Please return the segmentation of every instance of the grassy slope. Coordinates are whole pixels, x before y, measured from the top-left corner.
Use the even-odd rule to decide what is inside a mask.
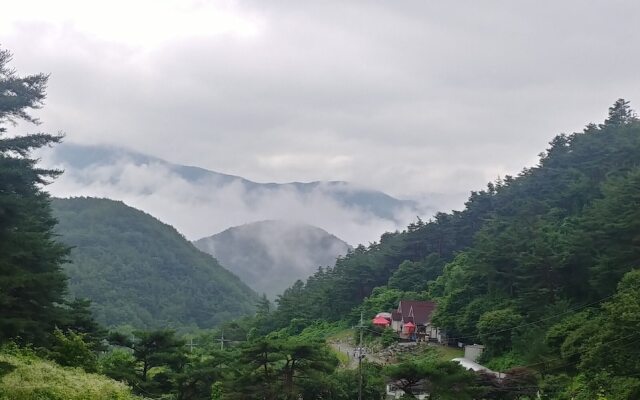
[[[124,384],[97,374],[90,374],[76,368],[65,368],[27,353],[23,352],[14,354],[0,353],[0,400],[38,400],[42,399],[53,400],[133,400],[141,398],[132,395],[130,389]]]
[[[437,346],[435,348],[439,356],[442,361],[449,361],[455,358],[459,358],[464,356],[464,351],[458,348],[445,346]]]

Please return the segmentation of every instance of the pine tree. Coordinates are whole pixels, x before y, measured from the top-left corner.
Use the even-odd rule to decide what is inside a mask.
[[[630,102],[620,98],[609,108],[608,118],[604,121],[604,126],[616,126],[628,124],[632,122],[637,122],[638,120],[637,114],[632,110],[630,106]]]
[[[53,229],[56,222],[51,213],[48,194],[42,189],[48,180],[57,176],[59,171],[42,169],[37,166],[37,160],[30,157],[31,151],[60,141],[62,137],[40,133],[21,136],[7,136],[6,124],[14,125],[20,120],[37,124],[38,120],[30,115],[27,111],[40,108],[43,103],[48,76],[43,74],[20,77],[7,65],[11,60],[11,53],[0,49],[0,341],[17,338],[38,344],[46,341],[61,313],[60,307],[66,288],[66,279],[60,268],[69,250],[55,240]]]

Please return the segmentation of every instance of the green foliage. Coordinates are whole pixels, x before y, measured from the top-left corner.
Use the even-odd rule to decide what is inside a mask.
[[[384,287],[377,287],[372,290],[371,294],[362,301],[362,303],[351,312],[351,319],[358,320],[361,312],[367,320],[372,319],[378,312],[388,312],[397,309],[400,300],[405,299],[412,299],[417,300],[426,299],[425,295],[414,292],[407,292],[396,289]]]
[[[517,366],[527,364],[523,360],[519,353],[514,351],[510,351],[497,356],[492,356],[484,365],[488,368],[495,371],[506,371],[512,368]]]
[[[640,394],[640,379],[633,377],[623,377],[613,376],[606,372],[601,372],[594,375],[588,376],[581,374],[576,377],[573,382],[563,394],[564,398],[574,400],[590,400],[594,399],[603,400],[636,400]]]
[[[90,309],[91,301],[84,299],[75,299],[72,301],[66,301],[64,311],[63,318],[59,326],[62,331],[71,331],[82,335],[83,340],[91,350],[98,351],[106,350],[104,344],[107,332],[103,327],[96,322]]]
[[[358,371],[354,370],[339,370],[332,374],[328,383],[323,389],[327,394],[327,398],[338,400],[352,400],[358,398],[358,384],[359,380]],[[381,366],[364,361],[362,367],[363,382],[362,399],[379,399],[384,395],[385,385]]]
[[[51,352],[52,359],[62,366],[79,367],[88,372],[95,372],[97,368],[97,357],[90,347],[84,339],[84,335],[70,330],[66,332],[56,329],[54,332],[54,340]]]
[[[397,269],[390,277],[388,283],[388,287],[410,292],[408,291],[418,292],[423,291],[427,288],[427,284],[441,275],[445,262],[438,254],[434,253],[428,256],[423,260],[416,262],[406,260],[399,265]]]
[[[572,383],[572,378],[565,374],[558,374],[556,375],[547,375],[540,383],[539,389],[540,391],[540,396],[542,400],[570,400],[570,396],[567,392]]]
[[[188,360],[185,350],[185,342],[177,337],[174,331],[168,330],[156,330],[154,331],[135,331],[132,337],[117,333],[110,334],[110,341],[116,345],[129,348],[135,362],[131,362],[131,357],[124,357],[121,352],[110,356],[102,363],[104,372],[113,378],[124,379],[133,384],[136,389],[148,394],[160,394],[175,391],[177,387],[176,381],[179,373],[183,372]]]
[[[8,351],[0,351],[0,364],[10,366],[11,370],[0,377],[0,400],[33,400],[44,399],[67,400],[133,400],[138,398],[132,395],[129,387],[122,383],[114,381],[100,375],[86,373],[80,369],[62,367],[52,362],[41,359],[26,351]]]
[[[486,344],[494,355],[498,355],[511,347],[513,335],[518,333],[514,328],[522,324],[524,318],[512,309],[499,309],[501,310],[490,311],[483,314],[480,318],[477,325],[479,336],[483,343]]]
[[[60,142],[61,137],[41,133],[22,136],[4,137],[7,122],[12,123],[20,120],[37,123],[28,111],[41,107],[44,98],[47,76],[42,74],[19,77],[8,65],[12,55],[7,51],[0,49],[0,310],[0,342],[18,338],[22,341],[43,344],[50,339],[49,334],[59,320],[61,312],[57,305],[62,303],[67,281],[60,267],[67,254],[67,249],[55,241],[53,230],[56,221],[51,214],[48,194],[42,190],[42,186],[58,175],[59,171],[40,169],[37,165],[38,160],[29,157],[32,150]]]
[[[125,349],[115,348],[98,359],[99,372],[116,380],[125,382],[130,385],[137,384],[139,380],[136,374],[136,360],[131,351],[123,350]]]
[[[262,297],[258,301],[256,305],[256,311],[253,323],[256,332],[254,333],[263,335],[276,329],[276,321],[271,317],[271,313],[273,309],[271,302],[267,298],[266,294],[263,293]]]
[[[548,363],[548,368],[558,374],[561,370],[568,374],[578,374],[562,393],[563,398],[587,399],[603,396],[609,399],[632,399],[637,397],[640,389],[640,351],[637,346],[640,335],[640,270],[634,270],[626,274],[619,284],[616,294],[598,309],[589,309],[569,316],[549,329],[545,341],[555,353],[560,355],[560,359],[555,358],[553,363]]]
[[[240,353],[234,376],[227,383],[224,390],[225,395],[229,398],[254,398],[261,396],[266,399],[297,399],[299,395],[312,390],[317,383],[325,381],[338,365],[338,361],[331,351],[324,343],[309,341],[296,337],[284,337],[282,338],[264,338],[243,344],[240,349]]]
[[[439,361],[432,358],[418,361],[412,360],[385,367],[383,373],[410,397],[415,395],[419,390],[429,393],[431,398],[437,400],[472,400],[481,392],[477,386],[475,374],[466,370],[456,363]]]
[[[387,329],[384,329],[381,335],[381,343],[383,347],[387,347],[397,342],[398,341],[398,337],[396,333],[391,329],[389,328],[385,328]]]
[[[628,378],[627,384],[640,389],[640,348],[636,345],[640,338],[640,270],[635,270],[626,274],[618,286],[618,290],[613,299],[602,306],[603,311],[599,319],[600,328],[585,344],[579,366],[586,376],[596,378],[604,373],[620,379]],[[608,380],[604,379],[602,384],[608,392],[614,389],[613,383]]]
[[[640,206],[640,167],[635,167],[624,173],[610,177],[602,187],[604,197],[595,201],[591,207],[579,218],[574,221],[574,228],[570,233],[572,241],[570,243],[575,250],[571,257],[572,262],[580,262],[589,268],[590,277],[588,281],[601,297],[611,294],[624,274],[631,269],[638,266],[640,259]]]
[[[73,295],[89,299],[98,321],[109,326],[128,324],[138,328],[161,327],[193,327],[210,328],[228,319],[250,313],[258,297],[236,277],[223,268],[210,256],[198,250],[173,228],[164,224],[145,213],[112,200],[88,198],[67,199],[54,199],[53,204],[55,214],[59,220],[56,230],[61,236],[61,240],[74,247],[71,254],[71,263],[65,265],[65,270],[70,277],[69,288]]]
[[[15,124],[17,121],[22,120],[36,124],[38,120],[29,114],[29,110],[38,109],[42,106],[46,95],[45,91],[48,79],[48,76],[44,74],[39,74],[22,77],[18,76],[8,65],[12,59],[12,55],[8,50],[0,49],[0,125],[6,124],[7,122]],[[2,146],[3,151],[8,150],[14,151],[20,153],[25,150],[19,143],[14,149],[11,145],[17,142],[22,142],[25,138],[16,138],[16,142],[9,140],[4,142]],[[6,131],[6,127],[0,126],[0,134]]]
[[[347,328],[347,325],[340,323],[331,323],[324,321],[316,321],[312,324],[302,330],[298,335],[296,335],[299,340],[314,342],[319,342],[325,340],[331,336],[339,333],[343,331]]]
[[[224,387],[225,371],[229,370],[230,365],[233,365],[235,353],[231,352],[213,351],[215,352],[197,352],[189,355],[186,363],[183,369],[175,375],[175,381],[177,397],[182,400],[195,399],[222,399],[224,394]]]
[[[221,382],[216,382],[212,385],[211,390],[211,400],[222,400],[223,398],[223,387]]]
[[[609,108],[608,118],[606,119],[604,123],[601,127],[627,125],[633,123],[638,122],[638,118],[636,113],[632,110],[630,106],[630,102],[620,98]]]
[[[561,355],[564,360],[572,362],[573,367],[579,360],[581,351],[592,338],[593,334],[601,328],[600,321],[595,310],[587,310],[571,315],[548,329],[546,334],[545,341],[551,350],[557,355]]]
[[[155,331],[139,331],[135,332],[135,338],[132,344],[133,355],[141,365],[140,377],[143,382],[147,381],[149,377],[149,373],[151,369],[165,366],[175,370],[180,369],[185,362],[185,357],[183,349],[185,344],[183,340],[177,338],[174,332],[169,330],[159,330]]]

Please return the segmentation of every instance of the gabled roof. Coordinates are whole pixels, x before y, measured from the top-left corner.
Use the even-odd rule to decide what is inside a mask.
[[[394,310],[391,314],[392,318],[392,321],[402,321],[402,317],[401,313],[396,310]]]
[[[431,321],[431,317],[436,307],[436,303],[431,301],[421,301],[401,300],[397,310],[401,315],[403,323],[411,321],[418,325],[424,325]]]

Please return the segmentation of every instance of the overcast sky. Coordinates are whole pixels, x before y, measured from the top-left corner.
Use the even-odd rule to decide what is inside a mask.
[[[483,188],[486,182],[533,164],[550,139],[557,133],[581,130],[586,123],[603,121],[608,106],[621,96],[640,109],[640,1],[566,1],[302,1],[112,0],[108,1],[22,0],[4,3],[0,15],[0,45],[14,52],[13,66],[21,73],[51,72],[46,108],[39,112],[45,131],[65,131],[69,142],[114,144],[158,156],[176,163],[195,165],[260,181],[348,180],[402,197],[417,197],[431,192],[456,193]]]

